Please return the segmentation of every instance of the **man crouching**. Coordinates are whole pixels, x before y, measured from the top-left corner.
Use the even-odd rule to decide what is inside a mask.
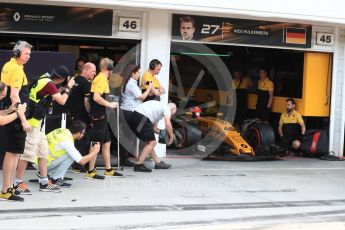
[[[157,126],[158,121],[164,118],[165,127],[167,132],[169,136],[169,140],[167,144],[171,144],[174,139],[173,129],[170,120],[172,115],[176,113],[176,106],[174,103],[164,104],[162,102],[158,101],[151,100],[141,104],[135,109],[130,119],[129,125],[138,138],[145,142],[145,144],[142,150],[138,160],[134,167],[134,171],[143,172],[151,172],[152,170],[148,168],[144,165],[144,161],[149,154],[155,162],[155,169],[167,169],[172,166],[168,164],[158,158],[154,150],[154,148],[157,142],[156,141],[154,133],[159,134],[160,131]]]
[[[85,134],[86,124],[80,121],[73,121],[69,128],[69,129],[60,128],[56,129],[51,132],[47,134],[47,138],[49,150],[48,157],[48,174],[50,177],[52,183],[60,186],[61,187],[70,187],[72,184],[66,183],[63,179],[65,174],[74,161],[82,165],[86,164],[88,162],[96,156],[100,149],[100,145],[98,142],[91,146],[88,155],[82,156],[79,151],[75,148],[74,143],[75,140],[80,140],[83,136]],[[37,168],[38,158],[35,163],[35,167]]]

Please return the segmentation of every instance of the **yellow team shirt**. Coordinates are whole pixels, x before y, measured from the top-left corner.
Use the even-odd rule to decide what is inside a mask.
[[[8,86],[15,88],[20,88],[24,86],[28,85],[28,83],[26,75],[24,72],[24,66],[18,63],[15,58],[11,58],[3,67],[2,71],[1,72],[1,81],[2,81]]]
[[[246,77],[242,78],[242,82],[240,79],[233,79],[233,83],[234,89],[248,89],[252,84],[252,82],[250,78],[249,77]]]
[[[109,82],[107,76],[102,73],[99,73],[94,79],[92,82],[91,87],[91,88],[90,92],[97,93],[101,94],[99,95],[105,94],[110,92],[109,86]]]
[[[269,79],[267,78],[263,80],[259,80],[258,83],[258,88],[259,90],[268,91],[273,91],[274,89],[274,83]]]
[[[141,79],[141,82],[144,83],[143,88],[144,89],[148,89],[148,85],[146,85],[147,80],[148,81],[152,81],[154,85],[155,88],[160,88],[160,83],[157,78],[158,77],[156,77],[148,71],[146,72],[145,72]]]
[[[279,121],[279,125],[282,126],[284,124],[298,124],[303,125],[304,123],[303,119],[301,115],[298,111],[294,110],[290,116],[287,113],[287,112],[282,113]]]

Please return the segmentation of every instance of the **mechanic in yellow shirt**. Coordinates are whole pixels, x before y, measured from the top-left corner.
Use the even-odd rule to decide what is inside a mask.
[[[13,48],[13,56],[3,67],[1,73],[1,81],[7,85],[7,94],[3,101],[3,106],[6,108],[11,108],[18,103],[24,103],[28,101],[28,83],[26,75],[24,71],[24,65],[29,61],[32,47],[33,46],[25,41],[18,41]],[[21,154],[23,153],[26,139],[26,131],[30,131],[31,127],[24,116],[20,117],[6,125],[6,130],[7,140],[6,151],[3,164],[3,170],[2,191],[0,194],[0,199],[18,201],[24,201],[24,199],[14,193],[13,182],[14,184],[14,173],[17,167],[17,163]]]
[[[108,58],[103,58],[100,62],[100,72],[94,79],[91,86],[90,103],[90,112],[91,120],[93,127],[91,141],[100,143],[102,148],[103,157],[105,166],[104,176],[101,175],[98,175],[95,167],[96,157],[90,160],[89,165],[89,169],[86,175],[87,179],[104,179],[105,176],[111,177],[118,176],[122,176],[122,174],[118,173],[111,167],[110,154],[110,149],[111,139],[106,110],[106,108],[114,109],[118,107],[118,102],[110,102],[105,99],[110,90],[109,87],[109,78],[113,70],[113,61]]]
[[[164,94],[165,90],[161,85],[157,77],[162,67],[162,63],[157,59],[153,59],[152,61],[151,59],[149,66],[149,70],[145,72],[141,79],[141,88],[144,93],[148,88],[151,81],[155,87],[151,89],[149,96],[144,100],[144,102],[150,100],[156,100],[160,101],[160,96]]]
[[[305,134],[306,128],[305,124],[301,115],[299,112],[295,110],[295,108],[296,104],[294,99],[291,98],[287,98],[289,99],[286,99],[286,112],[282,113],[279,121],[278,132],[281,139],[281,143],[282,147],[284,147],[289,148],[291,145],[293,140],[298,139],[298,138],[301,134]]]

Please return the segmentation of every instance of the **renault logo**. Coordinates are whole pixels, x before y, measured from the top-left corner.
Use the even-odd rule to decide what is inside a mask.
[[[14,19],[17,23],[20,19],[20,17],[21,17],[19,12],[15,12],[13,16]]]

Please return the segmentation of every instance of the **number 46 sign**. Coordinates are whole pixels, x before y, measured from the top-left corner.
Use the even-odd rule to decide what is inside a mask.
[[[119,20],[119,31],[137,32],[140,32],[141,26],[140,28],[141,21],[142,20],[138,18],[134,18],[120,17]]]

